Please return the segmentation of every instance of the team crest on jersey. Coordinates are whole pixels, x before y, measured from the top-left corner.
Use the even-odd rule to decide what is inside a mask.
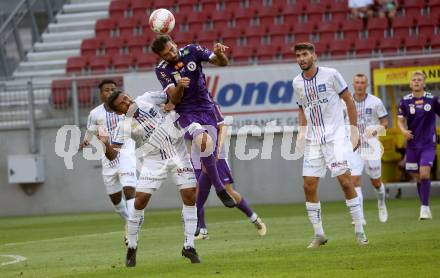
[[[326,91],[326,87],[325,84],[321,84],[319,85],[318,86],[318,92],[325,92]]]
[[[188,70],[193,71],[197,68],[196,63],[192,61],[188,63],[187,66]]]
[[[365,113],[368,114],[372,114],[372,108],[366,108]]]
[[[429,104],[425,104],[424,106],[424,110],[427,111],[427,112],[431,110],[431,105]]]

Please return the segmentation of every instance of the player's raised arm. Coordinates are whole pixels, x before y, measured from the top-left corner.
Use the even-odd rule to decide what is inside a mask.
[[[225,54],[226,50],[230,48],[229,47],[220,43],[217,43],[214,45],[213,54],[215,54],[211,56],[209,60],[210,63],[219,66],[227,66],[229,61],[228,60],[227,56]]]

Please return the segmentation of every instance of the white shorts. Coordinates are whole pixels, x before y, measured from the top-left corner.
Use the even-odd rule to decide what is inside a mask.
[[[109,163],[108,160],[103,163],[102,173],[104,185],[105,185],[107,194],[110,195],[122,191],[122,187],[136,187],[137,182],[136,175],[136,157],[127,155],[120,153],[118,158],[119,162],[117,163]]]
[[[361,176],[364,169],[366,173],[369,177],[373,179],[377,179],[381,177],[381,160],[370,160],[363,158],[360,152],[356,151],[357,152],[350,152],[349,157],[349,163],[351,170],[352,168],[351,172],[352,176]]]
[[[304,154],[303,169],[303,176],[314,177],[325,177],[327,168],[331,171],[331,176],[335,177],[343,174],[350,170],[348,162],[347,153],[346,149],[351,147],[343,140],[338,140],[323,144],[311,144],[307,142],[305,148]]]
[[[177,148],[179,151],[176,156],[166,159],[162,159],[160,155],[151,155],[144,157],[141,171],[138,182],[137,191],[151,194],[155,191],[160,188],[170,174],[173,181],[179,190],[189,188],[196,188],[196,180],[193,167],[191,163],[190,158],[183,140],[179,140]]]

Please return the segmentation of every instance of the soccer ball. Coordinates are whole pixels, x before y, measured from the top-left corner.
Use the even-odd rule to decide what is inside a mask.
[[[174,16],[169,10],[161,8],[156,10],[152,12],[149,19],[149,23],[150,27],[155,33],[164,34],[170,33],[173,29],[175,25],[175,20]]]

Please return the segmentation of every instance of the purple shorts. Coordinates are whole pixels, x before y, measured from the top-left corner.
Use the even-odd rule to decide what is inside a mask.
[[[199,111],[191,112],[179,113],[179,117],[177,121],[180,127],[185,130],[185,139],[189,140],[193,140],[193,135],[202,132],[206,131],[212,136],[210,137],[216,138],[217,134],[217,117],[213,110],[209,111]]]
[[[435,148],[407,148],[406,151],[406,163],[405,168],[407,172],[417,172],[419,171],[419,167],[423,166],[427,166],[432,167],[435,158],[436,152]]]
[[[231,171],[227,162],[225,159],[219,159],[217,162],[217,167],[220,179],[222,180],[223,184],[224,185],[229,184],[233,184],[234,182]],[[200,169],[194,169],[195,174],[197,179],[198,180],[202,172],[202,170]]]

